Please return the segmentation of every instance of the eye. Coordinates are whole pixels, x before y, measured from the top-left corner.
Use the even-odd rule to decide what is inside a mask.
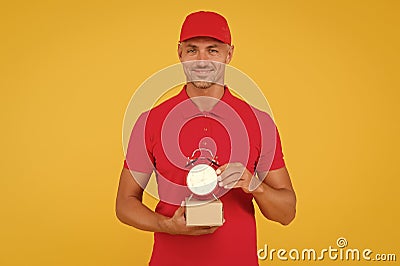
[[[197,51],[193,48],[189,49],[187,51],[188,54],[193,54]]]
[[[217,54],[218,52],[218,50],[216,49],[211,49],[208,51],[212,54]]]

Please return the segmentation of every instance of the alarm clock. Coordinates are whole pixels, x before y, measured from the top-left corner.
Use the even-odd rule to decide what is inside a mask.
[[[187,185],[189,189],[192,193],[196,195],[203,196],[210,194],[215,190],[218,184],[218,179],[215,169],[210,166],[206,164],[199,164],[191,168],[188,174],[186,179]]]

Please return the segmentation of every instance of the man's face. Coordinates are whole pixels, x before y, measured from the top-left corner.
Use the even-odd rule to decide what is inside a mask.
[[[234,47],[209,37],[195,37],[178,44],[178,54],[181,62],[182,62],[187,79],[187,81],[192,83],[195,87],[204,89],[208,88],[213,84],[217,84],[224,85],[224,78],[225,64],[229,63],[232,57]]]

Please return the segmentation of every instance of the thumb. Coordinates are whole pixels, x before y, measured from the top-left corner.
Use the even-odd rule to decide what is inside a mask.
[[[185,207],[183,206],[181,206],[175,211],[174,216],[179,217],[183,216],[185,211]]]
[[[219,175],[224,171],[225,171],[225,170],[228,166],[228,164],[225,164],[221,166],[216,170],[216,174]]]

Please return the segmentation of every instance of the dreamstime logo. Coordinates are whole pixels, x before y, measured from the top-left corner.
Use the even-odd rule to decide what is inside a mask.
[[[345,248],[348,244],[347,240],[345,238],[341,237],[337,239],[336,243],[339,248]]]
[[[278,260],[285,261],[289,260],[296,261],[319,261],[327,259],[335,261],[337,260],[344,261],[387,261],[392,262],[396,261],[396,254],[392,253],[375,253],[370,249],[365,249],[361,250],[356,248],[345,248],[349,245],[347,239],[343,237],[339,237],[336,242],[337,248],[330,246],[327,248],[318,251],[312,248],[302,249],[303,250],[295,249],[276,249],[272,248],[270,249],[265,243],[264,248],[258,250],[257,255],[260,260],[271,260],[269,261]]]

